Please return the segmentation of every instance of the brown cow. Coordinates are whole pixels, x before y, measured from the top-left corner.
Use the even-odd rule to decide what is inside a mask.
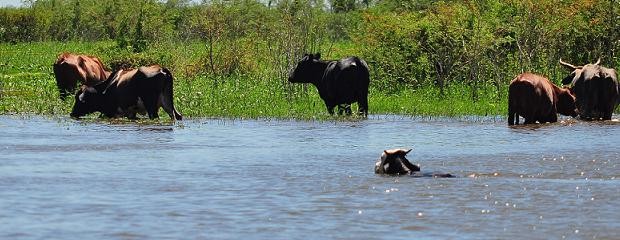
[[[83,85],[76,95],[75,103],[71,113],[71,117],[78,118],[87,114],[99,111],[105,116],[111,118],[124,116],[132,119],[136,118],[136,113],[146,111],[150,119],[159,118],[158,113],[159,107],[163,107],[164,109],[172,119],[181,120],[182,116],[176,110],[173,103],[173,77],[169,70],[156,65],[145,67],[141,67],[137,69],[125,70],[120,70],[113,73],[106,81],[91,87]]]
[[[53,65],[53,69],[55,76],[57,85],[60,91],[60,97],[64,100],[68,94],[72,94],[76,87],[78,81],[82,84],[88,86],[93,86],[106,80],[110,74],[110,72],[106,71],[102,63],[98,58],[93,56],[79,55],[68,53],[63,53],[58,56],[56,61]]]
[[[560,58],[560,64],[566,67],[572,71],[561,83],[571,86],[571,90],[575,94],[576,100],[576,104],[581,119],[588,120],[610,120],[612,116],[613,111],[620,101],[620,91],[616,71],[613,69],[600,66],[600,58],[596,63],[583,66],[575,66],[564,62]]]
[[[519,75],[510,83],[508,101],[508,125],[519,124],[519,115],[525,118],[525,124],[535,123],[537,121],[541,123],[550,122],[557,122],[557,113],[564,115],[576,117],[577,116],[575,104],[575,98],[568,89],[563,89],[558,87],[552,83],[546,78],[532,73],[524,73]]]

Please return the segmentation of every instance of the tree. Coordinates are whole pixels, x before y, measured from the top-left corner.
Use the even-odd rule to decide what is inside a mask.
[[[356,4],[355,0],[331,0],[331,6],[333,11],[337,13],[343,12],[347,12],[352,11],[356,9]]]
[[[75,0],[73,4],[74,8],[73,9],[73,17],[71,21],[71,24],[73,32],[73,37],[76,38],[82,38],[83,31],[82,33],[81,28],[81,18],[82,12],[79,0]]]

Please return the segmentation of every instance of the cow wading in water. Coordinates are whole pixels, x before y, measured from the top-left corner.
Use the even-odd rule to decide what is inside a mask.
[[[173,77],[169,70],[156,65],[145,67],[141,67],[137,69],[127,70],[120,70],[113,73],[106,81],[91,87],[83,85],[76,95],[75,102],[71,113],[71,117],[78,118],[87,114],[95,112],[100,112],[106,117],[112,118],[119,117],[127,117],[131,119],[136,119],[136,113],[146,111],[150,119],[158,118],[158,110],[160,106],[167,112],[171,119],[182,120],[182,115],[175,110],[173,102]]]
[[[368,111],[368,89],[370,80],[369,73],[369,68],[366,62],[357,57],[352,57],[346,58],[336,61],[325,61],[320,59],[320,53],[315,54],[305,54],[294,69],[290,72],[288,81],[292,83],[312,83],[318,90],[320,96],[325,103],[329,114],[334,114],[334,107],[338,106],[340,115],[344,110],[347,114],[351,114],[350,104],[357,102],[359,113],[367,117]]]
[[[569,116],[576,117],[577,115],[575,104],[575,98],[568,89],[564,89],[556,86],[546,78],[532,73],[524,73],[519,75],[511,81],[509,88],[508,103],[508,125],[519,124],[519,115],[525,119],[524,124],[531,124],[537,121],[540,123],[553,122],[557,122],[557,113]]]
[[[375,174],[394,175],[409,175],[415,177],[456,177],[449,173],[445,173],[427,172],[423,173],[418,165],[412,164],[406,157],[407,154],[413,150],[411,149],[406,150],[404,149],[392,149],[388,150],[384,150],[384,151],[379,159],[375,164]]]
[[[57,86],[60,92],[61,99],[64,100],[69,94],[73,94],[78,83],[88,86],[93,86],[106,80],[111,73],[105,69],[101,61],[97,57],[84,55],[77,55],[69,53],[63,53],[58,56],[56,61],[53,65],[53,69]]]
[[[586,120],[611,120],[613,111],[620,101],[620,92],[616,71],[613,69],[600,66],[600,58],[596,63],[583,66],[574,66],[568,63],[564,62],[560,59],[560,64],[568,69],[572,72],[562,80],[563,85],[570,85],[573,92],[576,98],[576,105],[581,119]]]

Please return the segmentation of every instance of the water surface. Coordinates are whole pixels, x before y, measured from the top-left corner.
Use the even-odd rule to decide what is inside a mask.
[[[348,122],[196,119],[174,123],[109,122],[96,120],[78,121],[62,117],[16,116],[0,116],[0,239],[382,239],[445,238],[472,239],[607,239],[620,237],[620,164],[618,145],[620,126],[617,122],[584,122],[569,120],[561,123],[509,128],[503,118],[412,118],[397,116],[371,116],[368,120]],[[378,176],[373,173],[374,163],[385,148],[414,148],[408,158],[426,171],[449,172],[460,177],[447,179]]]

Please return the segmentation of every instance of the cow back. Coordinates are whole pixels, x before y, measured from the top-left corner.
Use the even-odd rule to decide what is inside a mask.
[[[324,85],[327,89],[328,98],[339,103],[350,103],[354,102],[359,98],[361,94],[365,94],[367,92],[369,84],[369,72],[367,64],[362,60],[356,57],[351,57],[336,61],[330,61],[323,77]]]

